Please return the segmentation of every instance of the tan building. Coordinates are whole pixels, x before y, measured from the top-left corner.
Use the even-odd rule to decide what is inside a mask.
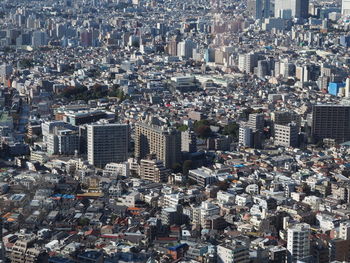
[[[157,126],[140,123],[136,124],[135,131],[135,157],[139,159],[144,159],[147,155],[151,154],[155,154],[156,159],[163,161],[165,168],[172,168],[176,163],[180,162],[181,156],[181,133],[173,129]]]
[[[11,263],[27,263],[42,262],[46,262],[44,255],[41,251],[33,247],[35,240],[17,240],[13,246],[12,251],[10,255]]]
[[[140,165],[140,177],[144,179],[156,182],[166,182],[170,174],[169,170],[165,168],[163,162],[160,160],[152,159],[152,157],[151,157],[147,159],[142,159]]]

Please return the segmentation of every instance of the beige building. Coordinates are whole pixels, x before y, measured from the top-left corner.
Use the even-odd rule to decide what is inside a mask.
[[[151,154],[155,154],[156,159],[163,161],[165,168],[172,168],[176,163],[180,162],[181,156],[181,133],[173,129],[158,126],[150,125],[143,123],[137,123],[135,129],[135,157],[139,159],[144,159],[147,155]]]
[[[12,263],[25,263],[44,262],[44,258],[40,259],[42,255],[41,251],[33,247],[32,247],[34,243],[35,240],[17,240],[14,245],[13,244],[12,251],[10,257]]]
[[[283,146],[288,147],[296,147],[298,144],[298,133],[299,129],[297,125],[295,123],[291,123],[287,125],[280,125],[276,124],[275,127],[275,142],[274,140],[275,145]]]
[[[142,159],[140,163],[140,177],[144,179],[156,182],[166,182],[170,173],[170,171],[164,167],[163,161],[150,158],[146,159]]]

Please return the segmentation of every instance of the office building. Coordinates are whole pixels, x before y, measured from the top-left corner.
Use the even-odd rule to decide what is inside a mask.
[[[287,242],[288,258],[288,262],[296,262],[297,260],[301,260],[306,258],[310,256],[310,227],[308,224],[304,223],[298,223],[300,224],[293,225],[288,228],[287,233]]]
[[[314,105],[312,113],[312,135],[315,141],[322,140],[326,138],[333,139],[338,143],[346,142],[350,140],[350,106],[344,105],[340,105],[325,104],[321,105]]]
[[[308,17],[309,4],[309,0],[276,0],[275,3],[275,17],[279,18],[290,19],[289,15],[290,16],[297,18],[307,19]]]
[[[46,32],[42,31],[34,31],[32,35],[32,46],[35,47],[39,47],[47,45],[48,41],[48,37]]]
[[[62,155],[73,155],[77,153],[79,153],[80,141],[79,133],[77,129],[76,128],[68,129],[70,128],[59,127],[55,127],[52,133],[49,134],[47,138],[48,138],[47,143],[47,150],[48,154],[53,155],[57,154]]]
[[[299,127],[294,123],[290,123],[286,125],[282,125],[276,124],[274,126],[274,131],[275,135],[274,140],[275,145],[289,147],[297,147],[298,145],[298,139]]]
[[[270,18],[270,11],[271,5],[270,0],[249,0],[248,3],[248,9],[249,13],[256,19]]]
[[[149,154],[155,154],[156,159],[163,161],[166,168],[172,168],[176,163],[180,162],[181,158],[181,134],[177,130],[144,123],[137,123],[135,129],[135,157],[139,159],[144,159]]]
[[[114,162],[125,162],[128,156],[129,138],[129,126],[126,124],[93,124],[87,126],[87,148],[88,160],[90,164],[102,168],[104,168],[106,164]]]

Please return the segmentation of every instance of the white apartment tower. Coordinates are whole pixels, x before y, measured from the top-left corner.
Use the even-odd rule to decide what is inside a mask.
[[[288,258],[288,262],[295,262],[310,256],[310,227],[308,224],[304,223],[301,223],[290,226],[287,231],[287,242]]]

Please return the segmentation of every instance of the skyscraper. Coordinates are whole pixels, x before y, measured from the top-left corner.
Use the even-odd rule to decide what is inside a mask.
[[[298,18],[308,18],[308,14],[309,0],[276,0],[275,3],[275,17],[288,18],[287,12],[288,13],[293,17]]]
[[[350,106],[346,105],[337,105],[325,104],[323,105],[314,105],[312,115],[312,136],[316,141],[321,140],[325,138],[335,139],[339,143],[350,141]]]
[[[142,123],[137,123],[135,129],[135,157],[140,159],[144,159],[149,154],[155,154],[157,159],[163,161],[166,168],[172,168],[174,164],[180,161],[181,157],[181,137],[180,133],[174,129],[162,127],[150,124]]]
[[[256,19],[270,18],[270,9],[271,3],[270,5],[270,0],[249,0],[248,3],[248,7],[249,13]]]
[[[129,136],[129,126],[126,124],[92,124],[87,126],[87,142],[88,160],[90,164],[98,167],[103,168],[107,163],[116,162],[122,162],[126,161],[128,156]]]

